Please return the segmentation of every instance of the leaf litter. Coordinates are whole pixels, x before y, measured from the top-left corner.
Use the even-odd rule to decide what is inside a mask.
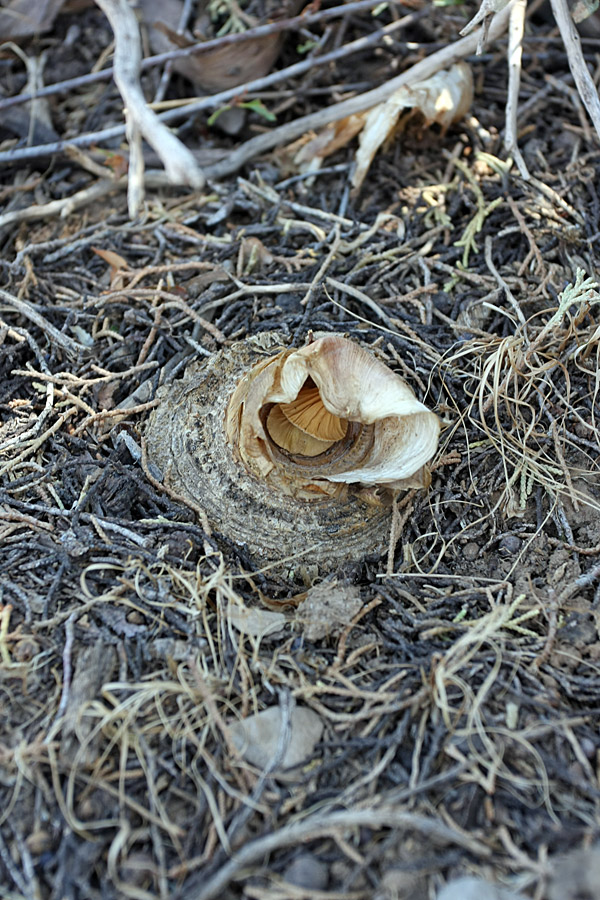
[[[528,56],[521,144],[532,178],[508,170],[497,138],[507,94],[502,56],[478,63],[472,116],[446,132],[415,130],[374,159],[358,199],[349,198],[355,147],[342,145],[309,187],[297,173],[280,173],[276,155],[259,160],[243,179],[227,179],[199,193],[150,186],[144,218],[131,223],[122,189],[98,194],[106,151],[3,171],[0,430],[1,676],[3,723],[0,727],[0,871],[11,897],[293,897],[285,876],[304,853],[322,869],[311,896],[354,898],[432,897],[465,875],[518,896],[572,900],[584,889],[593,897],[598,835],[600,510],[598,407],[600,339],[595,288],[598,154],[594,136],[564,93],[545,106],[545,73],[534,54]],[[338,588],[361,603],[321,634],[303,631],[297,606],[321,585],[309,554],[288,560],[286,574],[256,567],[182,499],[166,492],[147,458],[142,425],[154,406],[158,386],[181,378],[186,365],[246,337],[277,329],[300,347],[309,329],[341,332],[371,346],[445,422],[430,489],[401,496],[391,514],[388,557],[351,560],[336,574]],[[71,134],[92,109],[100,127],[120,120],[120,99],[112,87],[101,97],[90,84],[52,106],[54,127]],[[305,748],[293,781],[275,777],[286,729],[296,709],[309,710],[323,729],[318,743]],[[80,60],[80,76],[110,41],[109,29],[94,9],[59,15],[55,27],[62,42],[71,26],[80,27],[89,58]],[[267,712],[279,722],[275,742],[254,766],[241,756],[234,727]],[[451,40],[457,25],[439,8],[411,31],[412,44]],[[300,114],[319,101],[312,75],[294,82],[295,111],[286,90],[262,101]],[[319,88],[332,94],[358,77],[346,60],[321,73]],[[17,94],[28,77],[11,55],[5,88]],[[244,241],[257,238],[267,252],[249,266]],[[373,24],[363,11],[347,25],[354,37]],[[232,617],[232,610],[267,611],[273,622]],[[369,56],[359,77],[376,84],[378,58]],[[383,60],[410,59],[411,47],[384,48]],[[534,22],[535,34],[554,49],[550,26]],[[231,149],[231,138],[212,138],[217,150]]]

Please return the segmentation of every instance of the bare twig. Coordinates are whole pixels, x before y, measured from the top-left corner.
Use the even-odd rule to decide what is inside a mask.
[[[445,47],[422,60],[400,75],[384,83],[377,88],[298,119],[280,127],[251,139],[236,149],[225,160],[205,169],[207,177],[221,178],[233,173],[252,158],[283,143],[291,141],[312,129],[318,129],[353,114],[360,113],[384,101],[401,86],[428,78],[445,68],[473,53],[476,48],[478,35],[475,33]],[[489,39],[494,40],[501,36],[506,29],[510,12],[510,5],[495,17],[489,29]]]
[[[41,329],[47,336],[51,343],[55,343],[70,356],[75,356],[84,349],[79,343],[61,332],[50,323],[26,301],[19,299],[3,289],[0,289],[0,301],[17,310],[23,316],[31,321]]]
[[[187,185],[197,189],[204,185],[204,177],[191,152],[165,126],[147,106],[140,84],[141,43],[138,25],[134,12],[126,0],[97,0],[97,4],[108,18],[115,37],[115,56],[114,79],[126,105],[126,130],[130,148],[130,159],[128,192],[129,212],[133,218],[138,212],[144,197],[142,136],[146,139],[159,156],[172,183]]]
[[[424,59],[405,72],[374,89],[294,121],[250,140],[233,152],[223,162],[204,169],[204,175],[217,178],[231,174],[255,156],[276,146],[299,137],[308,130],[319,128],[352,114],[364,111],[385,100],[401,86],[430,77],[442,68],[447,67],[473,53],[477,45],[477,33],[464,38]],[[363,48],[374,41],[375,34],[366,38],[362,38],[323,56],[306,60],[264,77],[163,113],[158,116],[161,122],[168,122],[205,110],[218,107],[243,94],[260,91],[284,80],[297,76],[318,65],[328,64],[344,55]],[[85,146],[121,136],[125,128],[119,125],[91,134],[81,135],[68,142],[63,141],[31,148],[20,148],[0,154],[0,165],[51,155],[64,151],[67,145]],[[510,12],[506,8],[494,18],[489,30],[490,41],[499,38],[506,29]],[[397,28],[407,25],[414,21],[414,13],[392,24]],[[390,30],[388,26],[377,33],[377,39]]]
[[[508,54],[508,95],[505,112],[506,118],[504,144],[507,153],[512,156],[518,167],[521,175],[524,179],[529,180],[529,172],[518,146],[517,137],[517,116],[519,92],[521,76],[522,46],[527,5],[527,0],[515,0],[510,12]]]
[[[73,647],[74,637],[74,629],[76,617],[75,612],[72,612],[67,620],[65,628],[65,640],[63,650],[63,680],[60,703],[56,714],[54,727],[50,728],[46,740],[50,740],[56,726],[60,725],[68,704],[72,677],[72,664],[71,655]]]
[[[491,851],[481,842],[445,825],[440,821],[390,806],[382,806],[377,809],[352,809],[320,816],[316,815],[246,844],[210,879],[199,886],[186,890],[179,896],[179,900],[210,900],[220,895],[242,869],[278,848],[303,843],[329,833],[352,827],[377,829],[382,828],[411,829],[432,836],[439,840],[465,848],[479,856],[488,857]]]
[[[581,42],[573,21],[566,0],[550,0],[553,14],[557,24],[566,50],[570,68],[580,96],[589,114],[598,135],[600,136],[600,102],[594,82],[585,62],[581,48]]]
[[[77,406],[71,406],[42,434],[34,440],[16,457],[8,462],[0,468],[0,476],[5,474],[31,455],[42,446],[44,442],[61,428],[65,421],[77,412]]]
[[[492,255],[493,243],[491,235],[487,235],[485,239],[485,259],[487,267],[497,281],[499,287],[502,288],[508,301],[514,312],[518,321],[523,329],[523,333],[526,338],[527,326],[527,322],[519,304],[509,287],[498,271],[493,261]]]
[[[47,218],[58,215],[65,217],[77,209],[125,186],[126,177],[118,181],[111,179],[103,179],[69,196],[43,204],[34,204],[23,209],[13,209],[0,216],[0,229],[20,222]]]
[[[379,5],[381,0],[359,0],[314,12],[274,21],[240,32],[234,32],[183,48],[174,49],[163,53],[144,58],[141,63],[142,70],[146,69],[193,55],[199,55],[215,49],[273,35],[285,31],[297,31],[319,22],[343,16],[347,16],[371,9]],[[39,89],[35,94],[25,93],[0,99],[0,111],[39,98],[59,93],[68,93],[75,89],[109,79],[114,75],[114,67],[108,67],[98,71],[51,84]],[[389,0],[389,5],[401,4],[404,0]]]
[[[481,55],[490,36],[490,24],[494,15],[506,6],[506,0],[482,0],[481,6],[476,14],[459,33],[464,36],[468,35],[477,25],[481,24],[481,27],[477,34],[478,40],[477,39],[476,54]]]

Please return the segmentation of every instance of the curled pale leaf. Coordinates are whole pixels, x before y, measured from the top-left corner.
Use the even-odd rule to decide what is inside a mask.
[[[470,108],[473,96],[473,83],[471,70],[466,63],[461,62],[421,82],[403,86],[391,95],[388,100],[370,110],[359,139],[359,148],[356,155],[356,168],[352,178],[352,185],[355,191],[359,190],[379,148],[393,131],[403,110],[411,109],[421,113],[427,125],[438,124],[445,130],[454,122],[462,118]]]
[[[329,125],[318,133],[305,136],[287,147],[285,152],[301,172],[317,170],[325,158],[347,144],[359,133],[359,148],[356,155],[356,167],[352,180],[353,190],[358,191],[380,146],[393,135],[403,112],[407,110],[420,113],[426,126],[437,124],[444,130],[464,116],[470,108],[473,97],[473,82],[470,67],[464,62],[459,62],[447,70],[443,70],[423,81],[401,87],[384,102],[365,112],[354,114]]]
[[[329,124],[317,133],[310,133],[289,145],[284,151],[287,156],[293,160],[293,164],[302,172],[311,171],[319,168],[324,159],[349,143],[361,130],[364,126],[369,111],[359,112]]]
[[[335,484],[353,484],[395,488],[424,485],[427,480],[426,465],[436,451],[439,434],[439,419],[417,399],[408,384],[367,350],[340,336],[332,335],[319,338],[300,350],[285,350],[254,367],[239,383],[229,404],[226,420],[227,438],[234,451],[251,474],[268,480],[277,488],[295,496],[312,497],[319,493],[336,493]]]

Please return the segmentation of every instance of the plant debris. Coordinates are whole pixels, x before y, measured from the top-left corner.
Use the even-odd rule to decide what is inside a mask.
[[[141,143],[146,173],[143,215],[129,218],[122,99],[106,72],[113,32],[96,4],[63,6],[50,31],[24,38],[20,48],[44,75],[35,98],[23,93],[31,77],[27,60],[8,49],[2,57],[0,227],[0,690],[0,883],[7,898],[90,900],[273,900],[300,895],[356,900],[437,897],[463,877],[533,900],[574,900],[577,891],[595,897],[600,817],[598,698],[600,691],[600,326],[597,282],[600,166],[597,138],[570,82],[569,59],[552,23],[530,10],[523,46],[517,139],[527,173],[507,159],[502,138],[508,96],[505,49],[489,39],[484,59],[470,58],[475,88],[470,114],[447,129],[418,130],[374,158],[358,196],[352,193],[353,146],[342,143],[317,172],[300,173],[274,148],[325,126],[323,118],[380,90],[450,47],[476,7],[387,4],[382,10],[354,3],[306,13],[263,86],[176,109],[194,90],[166,61],[142,67],[145,99],[172,104],[163,114],[210,179],[202,190],[168,185],[149,146]],[[260,541],[246,515],[247,541],[225,536],[191,483],[174,487],[173,475],[153,453],[147,428],[166,392],[179,397],[195,374],[250,343],[265,357],[305,346],[310,332],[342,335],[386,363],[443,424],[429,487],[392,497],[370,551],[315,554],[307,534],[290,529],[290,559],[279,569],[260,556]],[[45,150],[5,123],[4,112],[45,99],[60,146]],[[278,119],[274,125],[251,109],[234,137],[207,124],[210,113],[235,101],[262,103]],[[276,723],[251,735],[260,753],[251,762],[234,736],[266,714]],[[318,724],[309,743],[286,760],[298,712]],[[215,394],[207,389],[192,421],[215,414]],[[583,39],[580,47],[588,72],[595,72],[595,44]],[[382,510],[365,502],[362,535]],[[232,53],[244,34],[224,34]]]

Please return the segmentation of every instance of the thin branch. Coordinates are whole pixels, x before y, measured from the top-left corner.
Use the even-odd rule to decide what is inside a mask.
[[[385,100],[401,86],[431,77],[440,70],[472,54],[476,50],[479,35],[475,33],[439,50],[398,76],[374,89],[299,119],[249,140],[234,151],[223,161],[204,169],[205,177],[220,178],[233,173],[254,157],[280,144],[293,140],[311,129],[317,129],[352,114],[364,111]],[[340,57],[340,51],[351,52],[366,45],[364,38],[322,57],[301,62],[282,70],[216,95],[209,96],[183,107],[165,112],[158,117],[161,122],[166,122],[226,103],[238,95],[262,90],[280,81],[296,76],[317,65],[322,65]],[[82,135],[68,142],[64,141],[33,148],[24,148],[0,153],[0,165],[54,154],[62,151],[69,145],[83,146],[120,136],[124,130],[123,126],[117,126],[92,134]],[[501,37],[507,27],[511,6],[510,4],[493,18],[489,31],[489,41]],[[415,20],[412,14],[393,24],[398,28]]]
[[[529,172],[518,146],[517,133],[517,119],[519,92],[521,78],[522,48],[527,4],[527,0],[515,0],[510,13],[508,53],[508,95],[505,112],[505,130],[504,145],[507,153],[513,157],[523,178],[529,181]]]
[[[490,24],[495,13],[503,9],[507,4],[507,0],[482,0],[481,6],[476,14],[459,33],[463,36],[468,35],[477,25],[482,24],[478,32],[478,38],[476,50],[477,55],[481,55],[488,41]]]
[[[412,13],[365,37],[360,38],[335,50],[316,58],[312,57],[258,79],[213,95],[210,95],[162,113],[158,117],[160,121],[165,123],[186,118],[193,114],[223,105],[239,96],[260,91],[286,80],[297,77],[318,66],[326,65],[377,44],[383,38],[395,31],[411,25],[421,17],[423,13]],[[66,141],[32,147],[19,148],[0,153],[0,165],[46,156],[65,151],[69,147],[81,147],[119,137],[124,134],[125,128],[122,124],[96,132],[82,135]]]
[[[46,335],[50,343],[55,343],[70,357],[75,356],[84,349],[83,346],[73,339],[61,332],[50,323],[26,301],[18,298],[0,288],[0,301],[17,310],[19,314],[25,317],[39,327]]]
[[[315,12],[278,20],[240,32],[235,32],[202,42],[183,48],[178,48],[159,54],[144,58],[141,63],[142,70],[193,55],[197,55],[216,49],[279,33],[286,30],[297,31],[322,21],[361,12],[380,5],[380,0],[359,0],[353,2]],[[0,99],[0,111],[15,105],[23,104],[32,100],[58,93],[68,93],[73,89],[110,79],[114,73],[114,67],[108,67],[99,71],[76,77],[45,86],[34,93],[25,93]],[[401,4],[404,0],[389,0],[389,5]]]
[[[317,814],[245,845],[207,881],[203,878],[203,884],[186,889],[179,895],[178,900],[211,900],[221,894],[243,869],[279,848],[304,843],[340,829],[357,828],[367,828],[376,829],[387,828],[415,830],[446,843],[457,845],[487,859],[491,851],[482,843],[432,818],[402,810],[389,805],[374,809],[352,809],[320,816]]]
[[[560,32],[566,51],[571,71],[580,96],[587,110],[598,135],[600,137],[600,102],[594,82],[585,62],[581,47],[581,42],[573,21],[566,0],[550,0],[552,11]]]
[[[144,170],[142,141],[142,135],[158,154],[172,183],[187,185],[197,189],[204,185],[204,177],[191,152],[158,118],[154,112],[148,108],[139,81],[142,51],[138,24],[133,10],[125,0],[95,0],[108,19],[115,36],[114,74],[115,82],[126,105],[126,129],[130,147],[130,162],[128,194],[130,216],[134,217],[140,209],[144,194]]]
[[[93,183],[89,186],[69,196],[43,204],[33,204],[22,209],[10,210],[0,216],[0,229],[25,221],[33,221],[58,216],[65,218],[77,209],[84,207],[104,197],[127,188],[129,178],[125,175],[117,179],[103,178]],[[170,182],[165,172],[161,170],[150,170],[145,173],[145,187],[161,188],[168,187]],[[16,264],[21,262],[17,256]]]
[[[476,32],[436,52],[422,60],[400,75],[386,82],[377,88],[308,115],[251,139],[236,149],[224,160],[206,168],[206,177],[220,178],[233,173],[254,157],[276,146],[293,140],[310,130],[316,130],[350,115],[364,111],[384,101],[402,86],[426,79],[473,53],[477,46],[479,36]],[[511,6],[510,2],[493,20],[489,28],[489,40],[495,40],[503,34],[507,27]]]

